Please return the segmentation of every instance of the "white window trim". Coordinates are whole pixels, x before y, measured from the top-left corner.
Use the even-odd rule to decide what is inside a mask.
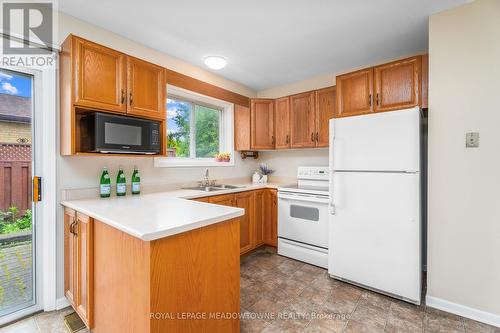
[[[154,167],[223,167],[234,166],[234,129],[233,125],[234,109],[234,104],[214,98],[174,86],[168,85],[167,90],[167,96],[172,95],[192,101],[219,107],[223,110],[221,125],[221,143],[220,150],[224,152],[231,152],[231,160],[228,162],[218,162],[213,158],[182,158],[178,157],[174,158],[164,157],[156,157],[154,160]]]

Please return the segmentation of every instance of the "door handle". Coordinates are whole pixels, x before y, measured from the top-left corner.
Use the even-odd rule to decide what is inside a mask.
[[[319,142],[319,132],[316,132],[316,142]]]
[[[379,93],[377,93],[376,96],[376,105],[379,106]]]
[[[34,176],[32,181],[33,185],[33,189],[32,194],[33,196],[32,201],[35,202],[40,202],[42,199],[42,178],[38,176]]]
[[[122,105],[125,101],[125,91],[123,88],[121,91],[121,103]]]
[[[372,94],[369,94],[369,105],[371,108],[372,104]]]
[[[275,137],[273,134],[272,139],[272,145],[275,145],[276,142]]]
[[[314,141],[315,135],[314,137],[314,132],[312,132],[311,135],[311,141],[314,142],[315,140]]]
[[[132,90],[129,94],[129,97],[130,105],[133,105],[133,95]]]
[[[286,135],[286,142],[284,143],[289,144],[290,140],[289,135]]]

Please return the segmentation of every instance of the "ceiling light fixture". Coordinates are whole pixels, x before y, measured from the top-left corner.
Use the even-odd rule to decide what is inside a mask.
[[[207,56],[206,58],[205,56],[204,62],[206,66],[214,70],[219,70],[223,68],[227,65],[227,61],[224,57],[218,56]]]

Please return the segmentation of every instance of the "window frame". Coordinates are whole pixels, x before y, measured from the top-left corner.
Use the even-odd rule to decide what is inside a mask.
[[[200,167],[204,166],[217,167],[221,167],[234,166],[234,129],[233,125],[234,113],[234,104],[174,86],[168,84],[167,89],[167,98],[177,99],[192,103],[192,116],[195,113],[194,104],[211,108],[216,109],[221,111],[219,126],[219,148],[221,152],[231,152],[231,160],[228,162],[217,162],[215,158],[171,157],[155,157],[154,162],[154,167]],[[194,125],[195,117],[190,117],[190,143],[195,142],[196,129]],[[190,144],[190,155],[195,154],[196,146]]]

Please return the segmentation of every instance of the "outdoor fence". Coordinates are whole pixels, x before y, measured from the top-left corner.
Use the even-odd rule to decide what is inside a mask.
[[[14,206],[18,208],[22,216],[27,209],[31,209],[31,195],[32,190],[31,179],[31,145],[23,144],[6,144],[0,143],[0,210],[5,211],[9,209],[9,207]]]

